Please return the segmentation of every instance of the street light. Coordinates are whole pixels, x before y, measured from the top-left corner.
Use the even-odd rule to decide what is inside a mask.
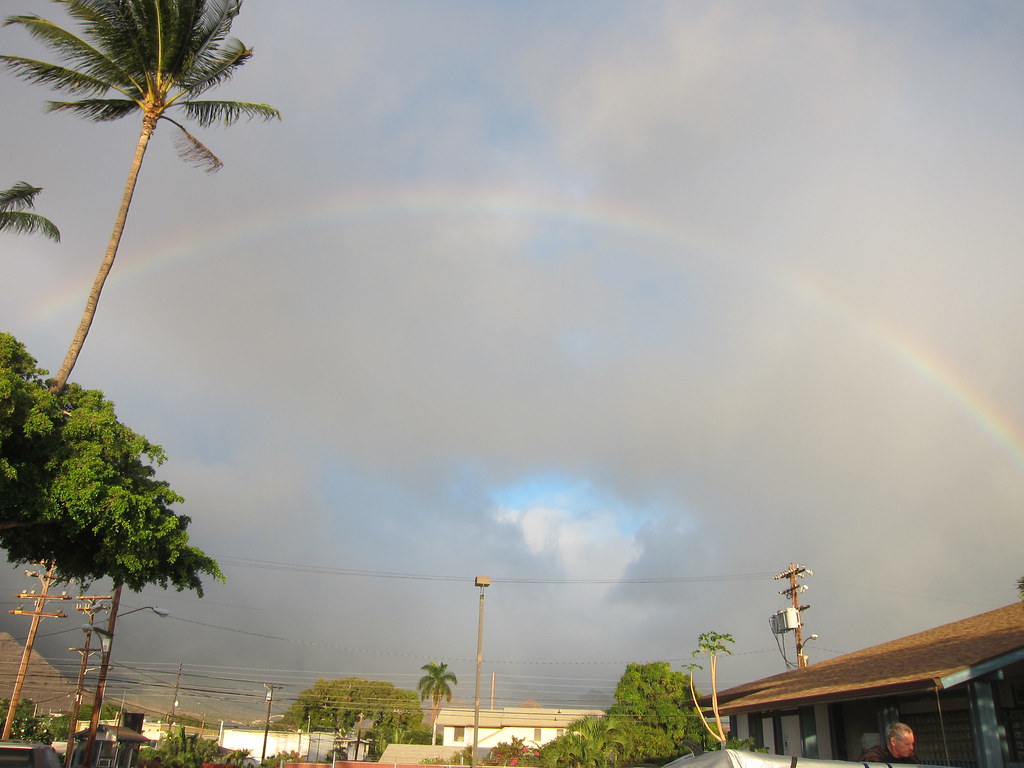
[[[107,628],[102,629],[88,625],[83,625],[83,630],[94,632],[100,636],[102,648],[102,659],[99,675],[97,680],[92,713],[81,765],[85,768],[91,768],[106,679],[109,667],[110,656],[122,589],[120,584],[114,592],[111,602]],[[161,617],[166,617],[170,613],[154,606],[144,606],[126,612],[121,615],[125,616],[144,610],[149,610]]]
[[[473,747],[470,759],[470,768],[475,768],[476,764],[479,736],[480,696],[480,679],[481,673],[482,651],[484,604],[484,591],[491,583],[490,577],[482,576],[477,576],[474,583],[480,590],[479,599],[477,648],[475,690]]]
[[[809,642],[819,639],[819,634],[811,634],[807,640],[799,645],[798,650],[798,668],[806,668],[809,664],[807,655],[803,652]]]

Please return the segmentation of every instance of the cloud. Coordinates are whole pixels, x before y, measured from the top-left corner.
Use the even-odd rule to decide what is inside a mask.
[[[168,450],[162,473],[185,497],[195,543],[221,559],[229,579],[201,601],[176,593],[133,596],[173,610],[159,629],[126,621],[118,652],[169,686],[181,660],[197,697],[202,673],[232,680],[222,706],[261,711],[264,681],[287,680],[282,703],[321,676],[380,676],[412,688],[423,662],[448,659],[466,687],[475,666],[477,575],[488,575],[485,658],[498,678],[498,705],[534,699],[566,705],[590,688],[611,689],[627,661],[687,660],[699,632],[732,632],[738,645],[722,672],[733,683],[783,670],[766,622],[782,600],[772,576],[794,560],[814,569],[807,617],[825,655],[862,647],[1015,600],[1022,489],[1021,245],[1019,9],[1012,5],[714,4],[432,4],[429,9],[309,1],[302,7],[247,3],[235,31],[257,53],[222,94],[281,107],[283,121],[200,131],[227,166],[210,178],[179,162],[163,128],[153,140],[114,272],[74,379],[105,391],[125,422]],[[62,356],[111,226],[138,125],[92,125],[39,111],[48,93],[2,78],[10,174],[46,187],[38,209],[62,227],[62,245],[10,237],[0,247],[0,323],[53,370]],[[30,50],[15,28],[3,29],[0,51]],[[52,3],[24,0],[21,10],[51,15]],[[65,637],[55,629],[49,650],[67,656]],[[991,566],[978,573],[971,555],[982,550]],[[878,604],[899,605],[877,623]],[[24,586],[12,570],[8,593]]]

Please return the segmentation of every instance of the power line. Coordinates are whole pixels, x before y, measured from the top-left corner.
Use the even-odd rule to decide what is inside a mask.
[[[330,575],[427,581],[465,582],[468,576],[457,576],[349,569],[270,561],[219,555],[215,557],[221,565],[232,565],[239,567]],[[771,572],[756,573],[666,577],[569,579],[511,577],[491,579],[494,583],[551,585],[570,584],[665,584],[752,581],[758,581],[770,576]]]

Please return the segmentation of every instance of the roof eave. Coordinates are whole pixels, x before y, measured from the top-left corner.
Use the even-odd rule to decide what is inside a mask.
[[[935,678],[922,678],[898,683],[874,686],[851,690],[835,691],[799,696],[784,697],[771,700],[758,700],[749,704],[723,705],[719,710],[721,715],[728,715],[789,709],[816,704],[874,698],[887,695],[921,692],[931,692],[942,687],[942,680]]]

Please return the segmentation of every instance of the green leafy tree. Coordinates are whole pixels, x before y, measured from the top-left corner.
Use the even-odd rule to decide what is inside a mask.
[[[399,731],[410,732],[422,725],[423,717],[415,692],[397,688],[387,681],[369,681],[354,677],[332,680],[320,679],[312,687],[300,692],[295,701],[286,712],[283,722],[290,727],[302,727],[308,725],[311,730],[344,733],[352,731],[360,721],[373,721],[382,733]]]
[[[545,745],[541,751],[541,756],[545,764],[561,768],[611,768],[620,764],[629,747],[627,735],[616,720],[609,718],[588,717],[574,722],[568,726],[564,735]]]
[[[103,393],[71,384],[58,396],[47,388],[36,362],[12,335],[0,333],[0,543],[13,563],[53,561],[61,575],[87,582],[106,577],[137,592],[149,583],[191,590],[203,595],[201,575],[223,578],[216,562],[188,542],[189,517],[173,513],[171,505],[182,500],[165,481],[155,478],[155,467],[165,459],[162,449],[121,423]]]
[[[616,721],[628,737],[629,749],[625,756],[629,762],[664,762],[691,751],[684,745],[684,741],[700,741],[703,726],[693,711],[693,700],[689,676],[682,672],[673,671],[668,662],[653,662],[646,664],[632,663],[628,665],[615,690],[615,703],[609,711],[609,718]]]
[[[456,675],[448,670],[446,663],[439,663],[429,662],[420,668],[426,673],[418,682],[417,687],[421,701],[431,700],[431,714],[432,744],[436,743],[436,723],[442,700],[450,702],[452,698],[451,686],[458,684]]]
[[[53,726],[48,718],[34,715],[35,705],[30,699],[19,699],[16,709],[10,736],[11,740],[37,742],[47,744],[51,744],[56,737]],[[6,715],[11,699],[0,699],[0,711]]]
[[[410,690],[395,688],[391,710],[381,711],[379,719],[375,720],[372,728],[368,734],[371,741],[371,755],[378,758],[389,744],[431,744],[431,728],[423,722],[423,716],[416,693]]]
[[[690,679],[691,690],[696,711],[707,732],[721,745],[726,743],[727,737],[722,724],[718,701],[717,678],[717,665],[718,655],[722,653],[731,654],[728,644],[736,642],[732,635],[714,632],[702,633],[698,638],[698,648],[691,654],[695,657],[701,654],[706,654],[709,660],[711,683],[711,701],[714,726],[707,720],[702,707],[698,704],[699,697],[693,683],[692,673]],[[689,669],[702,668],[700,665],[692,664]]]
[[[0,190],[0,231],[9,231],[19,234],[33,234],[38,233],[59,242],[60,234],[56,226],[48,219],[31,211],[34,206],[34,199],[42,190],[23,181],[6,190]]]
[[[141,128],[112,233],[71,345],[51,387],[58,392],[65,386],[89,332],[106,278],[113,266],[146,150],[159,122],[164,120],[178,129],[178,153],[186,160],[216,171],[223,163],[171,115],[172,111],[204,128],[218,124],[229,126],[243,118],[280,118],[279,112],[266,104],[201,98],[210,90],[230,79],[253,54],[241,41],[228,37],[242,0],[57,0],[81,26],[81,36],[37,15],[9,16],[6,25],[18,25],[57,55],[60,65],[14,55],[0,55],[0,63],[21,78],[80,98],[48,103],[48,110],[69,112],[95,122],[105,122],[136,114],[141,116]]]
[[[1018,589],[1021,599],[1024,600],[1024,577],[1022,577],[1018,580],[1017,585]]]

